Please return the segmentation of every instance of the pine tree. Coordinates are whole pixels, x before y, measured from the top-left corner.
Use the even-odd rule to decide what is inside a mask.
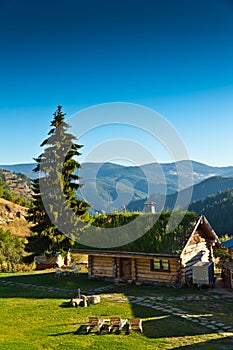
[[[58,106],[57,110],[53,115],[53,119],[51,123],[51,129],[48,134],[49,137],[40,145],[44,147],[44,151],[38,158],[34,159],[37,163],[34,171],[38,173],[39,177],[33,181],[33,189],[34,193],[33,197],[34,203],[33,207],[29,212],[28,220],[34,223],[33,229],[34,235],[30,242],[30,250],[41,252],[46,250],[50,252],[61,251],[67,251],[85,226],[89,219],[88,209],[90,205],[84,201],[77,198],[76,191],[83,186],[80,182],[80,177],[75,172],[79,171],[81,167],[78,161],[73,158],[81,155],[80,150],[83,146],[75,143],[76,139],[73,135],[68,132],[69,126],[64,119],[65,115],[62,111],[62,107]]]

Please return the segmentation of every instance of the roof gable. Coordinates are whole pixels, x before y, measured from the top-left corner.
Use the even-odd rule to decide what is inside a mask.
[[[184,253],[186,248],[190,243],[193,240],[194,236],[198,230],[201,230],[205,235],[207,240],[214,245],[220,246],[220,242],[218,237],[206,218],[202,214],[197,221],[192,233],[186,243],[182,251],[181,255]]]

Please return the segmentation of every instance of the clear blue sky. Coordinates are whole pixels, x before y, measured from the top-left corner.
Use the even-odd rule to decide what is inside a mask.
[[[233,0],[77,0],[42,0],[38,1],[26,0],[2,0],[0,11],[0,44],[1,48],[0,63],[0,113],[1,117],[0,142],[0,164],[28,163],[41,152],[39,145],[44,139],[50,128],[50,122],[57,105],[61,104],[68,116],[83,108],[102,103],[118,101],[140,104],[154,109],[164,116],[174,127],[183,139],[191,159],[213,165],[233,165],[233,11]],[[157,150],[156,158],[163,163],[170,160]]]

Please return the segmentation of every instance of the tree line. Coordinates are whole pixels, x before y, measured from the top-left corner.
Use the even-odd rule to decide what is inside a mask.
[[[227,190],[218,192],[216,195],[211,195],[204,199],[192,203],[189,208],[191,210],[205,215],[215,231],[220,237],[226,234],[233,235],[233,189],[229,189]]]

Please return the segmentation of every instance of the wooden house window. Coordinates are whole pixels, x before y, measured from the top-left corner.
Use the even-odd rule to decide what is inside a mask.
[[[152,259],[151,262],[151,270],[154,271],[163,271],[168,272],[170,271],[170,267],[169,260],[157,259]]]

